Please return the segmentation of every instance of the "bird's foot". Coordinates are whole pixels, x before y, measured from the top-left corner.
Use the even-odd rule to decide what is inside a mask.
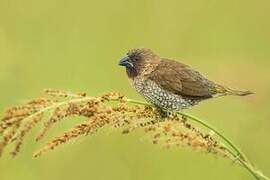
[[[156,107],[157,111],[162,119],[163,120],[168,117],[169,117],[170,113],[171,112],[165,111],[165,110],[158,107]]]

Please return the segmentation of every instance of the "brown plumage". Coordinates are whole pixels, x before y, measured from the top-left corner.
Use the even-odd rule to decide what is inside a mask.
[[[253,92],[234,90],[217,84],[209,80],[198,72],[186,65],[177,61],[159,57],[159,56],[149,49],[144,48],[134,49],[129,50],[125,57],[118,64],[126,67],[127,74],[132,84],[138,92],[146,98],[146,100],[152,103],[163,110],[170,111],[180,110],[194,105],[203,100],[215,97],[227,95],[232,95],[243,96],[251,94]]]

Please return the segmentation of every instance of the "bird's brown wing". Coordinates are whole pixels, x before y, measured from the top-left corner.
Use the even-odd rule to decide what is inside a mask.
[[[194,70],[193,70],[188,66],[176,61],[167,59],[162,59],[161,63],[158,66],[151,74],[149,78],[159,85],[161,87],[175,94],[181,95],[185,97],[204,98],[208,98],[212,97],[213,93],[211,90],[212,87],[214,87],[214,83],[208,80],[198,72]]]

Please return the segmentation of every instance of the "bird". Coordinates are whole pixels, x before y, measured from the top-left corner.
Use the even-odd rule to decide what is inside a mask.
[[[148,102],[152,104],[162,112],[171,112],[180,111],[184,109],[190,108],[202,101],[217,97],[229,95],[242,96],[253,94],[253,92],[246,90],[237,90],[226,87],[208,79],[203,75],[189,66],[177,60],[167,58],[163,58],[150,49],[146,48],[135,48],[129,50],[119,62],[119,65],[126,67],[126,73],[131,84],[139,94],[143,96],[146,100]]]

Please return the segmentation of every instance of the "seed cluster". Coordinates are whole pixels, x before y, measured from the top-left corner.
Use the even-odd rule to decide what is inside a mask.
[[[43,147],[34,153],[34,156],[37,157],[75,138],[82,136],[92,135],[105,126],[109,126],[115,129],[120,129],[123,134],[127,134],[140,129],[145,132],[154,144],[160,144],[166,147],[180,147],[187,146],[199,150],[225,156],[229,156],[228,150],[210,135],[188,123],[186,118],[172,113],[167,117],[161,117],[157,110],[153,107],[141,105],[131,105],[126,97],[118,93],[108,93],[93,97],[87,96],[86,93],[73,93],[65,91],[48,89],[44,91],[45,97],[35,99],[20,106],[15,106],[10,108],[5,111],[0,121],[0,153],[4,150],[7,145],[14,143],[15,147],[11,153],[14,157],[20,150],[24,139],[28,132],[38,124],[43,122],[43,126],[38,134],[36,138],[37,141],[43,138],[53,125],[60,122],[68,117],[74,117],[76,116],[85,118],[85,121],[76,125],[62,134],[55,137],[51,140]]]

